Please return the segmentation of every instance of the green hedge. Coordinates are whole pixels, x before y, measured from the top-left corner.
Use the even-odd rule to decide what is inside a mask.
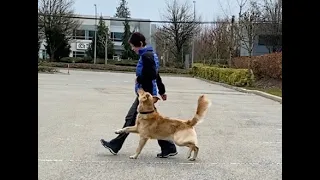
[[[253,83],[253,79],[251,75],[247,69],[240,69],[222,68],[211,66],[205,66],[201,64],[194,64],[193,68],[192,69],[192,73],[194,76],[217,82],[219,82],[231,85],[240,87],[247,86],[251,86]]]
[[[86,69],[104,70],[109,71],[119,71],[130,72],[134,72],[136,71],[136,67],[134,66],[122,66],[111,64],[103,65],[105,64],[96,64],[78,63],[67,63],[49,62],[44,62],[40,63],[41,66],[58,67],[63,68],[67,68],[69,64],[69,68]],[[190,71],[185,69],[171,68],[164,67],[160,67],[160,73],[179,74],[189,74],[192,72]]]
[[[93,63],[93,59],[90,57],[79,58],[73,57],[65,57],[61,59],[60,62],[65,63],[87,63],[91,64]],[[137,61],[138,60],[123,60],[119,61],[115,60],[108,60],[108,64],[110,64],[120,66],[132,66],[136,67]],[[97,59],[97,63],[100,64],[104,64],[105,60],[103,59]]]
[[[138,60],[123,60],[119,61],[113,60],[108,60],[108,64],[111,64],[119,66],[129,66],[136,67]]]

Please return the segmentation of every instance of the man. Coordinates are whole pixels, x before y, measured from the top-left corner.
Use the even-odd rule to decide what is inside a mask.
[[[146,38],[140,33],[136,32],[131,35],[129,40],[132,50],[139,54],[140,58],[137,65],[136,74],[136,79],[135,90],[137,95],[137,89],[142,88],[154,96],[155,102],[157,101],[158,89],[159,87],[159,93],[164,101],[166,100],[165,87],[158,72],[159,68],[159,63],[157,55],[154,52],[152,46],[146,46]],[[116,155],[121,148],[128,134],[120,134],[114,139],[109,142],[102,139],[101,140],[102,145],[109,150],[112,154]],[[157,157],[166,158],[177,154],[176,146],[170,141],[158,140],[158,143],[161,148],[161,152],[157,154]],[[139,102],[137,96],[134,102],[129,110],[125,119],[125,123],[123,127],[132,126],[135,124],[137,113],[137,109]]]

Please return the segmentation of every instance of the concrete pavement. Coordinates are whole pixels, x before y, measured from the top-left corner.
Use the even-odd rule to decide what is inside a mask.
[[[199,180],[212,179],[223,180],[227,179],[266,180],[282,179],[282,104],[256,95],[243,93],[217,85],[191,78],[181,77],[162,77],[167,89],[168,99],[165,103],[160,101],[157,106],[159,111],[168,116],[183,118],[191,118],[195,110],[198,96],[203,93],[208,95],[213,103],[203,123],[197,125],[197,130],[200,150],[197,161],[191,162],[186,159],[187,148],[178,147],[179,155],[166,159],[155,158],[156,153],[160,151],[156,141],[149,141],[136,161],[128,158],[133,154],[137,146],[138,136],[133,134],[128,137],[122,149],[117,156],[111,155],[99,142],[100,138],[109,139],[115,137],[114,131],[122,126],[124,122],[124,117],[135,97],[133,84],[134,80],[134,74],[81,71],[70,70],[70,75],[60,74],[38,74],[38,92],[39,113],[38,138],[38,160],[39,180],[81,180],[92,180],[139,179],[143,180],[174,179]]]

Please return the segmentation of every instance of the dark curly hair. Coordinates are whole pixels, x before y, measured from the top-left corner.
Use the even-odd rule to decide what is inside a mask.
[[[141,47],[141,42],[143,47],[144,46],[146,45],[146,40],[145,36],[138,32],[134,32],[130,37],[129,40],[129,44],[130,42],[133,46],[137,47]]]

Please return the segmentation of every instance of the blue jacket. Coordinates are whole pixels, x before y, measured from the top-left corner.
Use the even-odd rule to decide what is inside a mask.
[[[151,93],[153,96],[157,96],[158,94],[157,79],[159,68],[159,61],[157,56],[154,52],[152,47],[151,46],[147,46],[145,47],[140,49],[139,51],[139,55],[140,57],[137,64],[136,69],[137,82],[135,85],[135,92],[137,93],[138,88],[142,88],[147,92]]]

